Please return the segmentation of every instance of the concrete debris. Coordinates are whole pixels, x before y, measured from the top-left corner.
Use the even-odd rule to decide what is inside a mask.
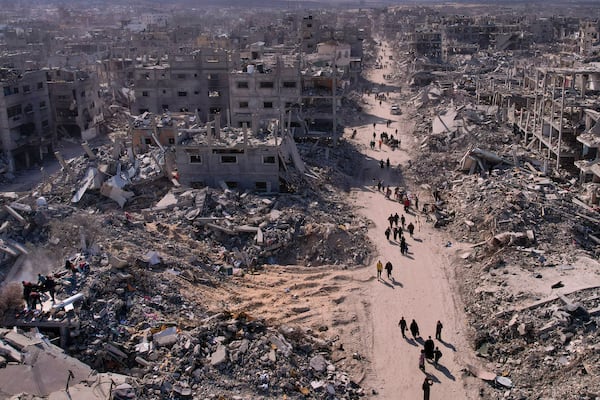
[[[598,113],[597,109],[598,93],[575,83],[581,74],[598,73],[597,65],[575,63],[573,68],[539,68],[546,62],[517,52],[457,54],[444,56],[442,61],[413,55],[412,41],[398,42],[394,32],[386,31],[388,43],[393,43],[396,71],[407,73],[402,87],[410,86],[412,93],[397,93],[393,101],[402,108],[416,148],[407,166],[402,166],[403,176],[421,185],[416,191],[426,220],[455,239],[456,255],[454,263],[473,334],[473,350],[482,362],[467,368],[472,374],[493,384],[482,389],[482,397],[493,399],[515,399],[535,397],[567,397],[595,398],[600,382],[586,373],[573,373],[600,362],[598,355],[591,350],[600,344],[597,333],[600,289],[593,285],[599,268],[600,232],[597,148]],[[541,91],[542,83],[526,85],[537,74],[547,82],[569,82],[570,87],[562,91],[549,84]],[[580,104],[579,113],[559,108],[563,104]],[[541,47],[541,58],[551,57],[548,48]],[[545,99],[544,106],[535,96]],[[560,57],[550,63],[558,65]]]

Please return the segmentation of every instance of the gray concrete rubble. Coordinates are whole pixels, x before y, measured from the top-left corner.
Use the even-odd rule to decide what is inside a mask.
[[[210,309],[194,294],[198,287],[208,291],[233,278],[242,281],[272,264],[330,265],[334,268],[359,266],[369,261],[372,247],[366,237],[369,221],[355,214],[340,187],[347,187],[350,178],[343,168],[353,149],[342,143],[342,152],[335,155],[310,143],[299,146],[283,175],[294,193],[264,194],[209,188],[196,189],[175,185],[153,163],[161,158],[148,156],[159,150],[151,147],[133,160],[125,153],[111,151],[111,145],[96,147],[89,145],[85,156],[69,160],[69,175],[62,172],[48,177],[35,191],[3,194],[2,223],[6,225],[0,259],[6,267],[1,272],[6,281],[37,280],[37,272],[54,275],[57,282],[56,302],[51,304],[45,295],[43,309],[17,311],[3,322],[21,330],[37,329],[46,336],[38,345],[51,341],[62,345],[85,376],[71,378],[69,390],[86,398],[88,389],[105,394],[114,389],[113,398],[142,398],[232,396],[353,399],[364,395],[363,389],[345,372],[337,369],[331,359],[333,344],[323,332],[317,336],[308,329],[274,326],[253,315]],[[24,381],[4,386],[8,397],[22,393],[57,399],[54,386],[43,392],[35,388],[35,382]],[[0,365],[20,371],[27,368],[21,351],[2,341]],[[107,386],[104,377],[92,382],[88,376],[93,371],[127,377],[117,381],[130,386]],[[58,367],[56,380],[64,387],[69,367],[65,376]],[[77,266],[73,271],[64,268],[67,257]],[[311,307],[297,306],[292,312],[306,313]],[[53,357],[53,351],[43,348],[44,357]],[[294,163],[302,166],[303,172],[296,170]],[[197,288],[187,293],[181,287]]]
[[[465,371],[489,383],[481,389],[482,396],[492,399],[516,399],[537,397],[597,398],[600,382],[597,378],[599,306],[600,289],[597,284],[600,219],[597,214],[597,185],[573,168],[551,168],[546,151],[538,152],[521,137],[511,116],[511,105],[494,100],[502,93],[508,96],[519,92],[504,85],[486,93],[490,98],[475,97],[470,82],[492,79],[495,56],[479,60],[481,67],[473,69],[458,56],[457,72],[420,74],[421,80],[413,80],[413,93],[397,94],[393,101],[400,105],[414,125],[411,135],[417,149],[410,163],[401,171],[420,185],[415,190],[427,221],[448,233],[455,241],[446,243],[455,270],[471,329],[473,352],[479,359],[477,364],[465,365]]]

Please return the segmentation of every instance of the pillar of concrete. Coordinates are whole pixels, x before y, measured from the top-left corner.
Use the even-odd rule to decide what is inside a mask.
[[[60,153],[61,152],[55,151],[54,154],[57,159],[65,172],[69,174],[71,173],[71,171],[69,166],[64,159]]]
[[[91,149],[87,141],[83,141],[81,144],[81,145],[91,161],[96,159],[96,156]]]

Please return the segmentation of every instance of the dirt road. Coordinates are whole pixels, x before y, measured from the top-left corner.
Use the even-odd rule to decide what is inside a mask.
[[[364,383],[378,392],[377,399],[416,399],[423,398],[422,384],[426,375],[432,379],[431,398],[449,400],[474,398],[471,378],[463,378],[461,371],[464,365],[463,354],[468,353],[464,333],[464,323],[459,304],[453,292],[451,270],[448,259],[455,249],[446,246],[447,240],[424,220],[424,216],[412,209],[406,214],[401,204],[386,197],[373,186],[373,179],[381,180],[393,190],[397,185],[419,195],[420,206],[430,198],[430,193],[418,190],[409,182],[404,181],[402,169],[409,161],[414,142],[411,125],[403,116],[390,116],[391,101],[377,101],[373,95],[364,97],[368,100],[364,110],[372,119],[364,121],[365,125],[358,128],[355,139],[364,149],[364,158],[359,189],[352,194],[356,204],[368,218],[375,223],[369,234],[371,239],[377,246],[378,259],[384,264],[389,260],[393,263],[392,279],[387,279],[385,269],[382,280],[374,279],[376,275],[375,263],[369,268],[356,271],[355,280],[367,282],[366,301],[367,316],[371,325],[363,330],[364,345],[368,348],[372,362]],[[385,239],[384,231],[388,223],[388,215],[395,213],[406,216],[406,224],[412,222],[416,227],[414,237],[405,234],[409,247],[409,255],[401,255],[397,241]],[[443,355],[437,368],[432,364],[426,361],[426,374],[418,368],[419,354],[428,335],[435,339],[435,327],[438,320],[443,323],[442,341],[434,340]],[[379,150],[379,142],[372,150],[369,143],[373,138],[373,124],[374,120],[377,141],[381,132],[394,133],[397,128],[401,139],[401,149],[393,151],[384,144]],[[407,331],[407,340],[402,337],[398,324],[401,315],[410,323],[413,317],[419,325],[421,337],[415,341]],[[387,67],[370,71],[370,78],[374,83],[385,84],[384,75],[392,71]],[[389,51],[384,44],[381,50],[384,61],[388,59]],[[389,159],[391,167],[380,168],[379,161]],[[388,118],[393,122],[390,127],[385,126]]]

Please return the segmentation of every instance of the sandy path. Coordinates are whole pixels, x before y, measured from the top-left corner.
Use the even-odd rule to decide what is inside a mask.
[[[441,320],[444,326],[442,337],[445,342],[434,341],[444,354],[437,369],[432,364],[426,364],[426,372],[434,382],[431,392],[431,399],[465,399],[469,397],[462,374],[461,350],[466,349],[462,314],[458,309],[450,282],[448,256],[452,255],[453,249],[445,247],[446,240],[423,219],[420,224],[413,210],[407,216],[406,225],[411,221],[417,226],[413,239],[406,235],[409,246],[409,256],[401,256],[397,242],[385,240],[384,231],[388,224],[387,217],[393,213],[404,214],[401,204],[388,199],[373,186],[373,178],[382,179],[393,188],[398,185],[415,190],[409,182],[402,182],[402,165],[408,162],[407,144],[413,144],[411,125],[401,116],[392,116],[389,112],[391,102],[383,101],[382,106],[371,94],[364,111],[374,117],[358,130],[355,140],[364,146],[365,157],[361,175],[363,189],[353,193],[357,206],[362,209],[363,214],[375,223],[369,234],[371,239],[377,246],[378,258],[385,264],[389,259],[394,267],[392,275],[395,279],[380,281],[373,279],[367,283],[368,314],[372,325],[363,330],[365,345],[369,348],[372,364],[367,374],[365,383],[377,391],[379,399],[417,399],[423,396],[421,387],[425,374],[418,369],[418,360],[423,341],[403,340],[397,323],[402,315],[409,323],[414,318],[419,325],[422,338],[435,337],[435,327],[437,320]],[[384,145],[380,149],[370,150],[369,143],[373,134],[373,121],[378,116],[380,121],[393,120],[391,127],[387,128],[385,122],[376,125],[377,140],[381,131],[392,133],[397,129],[402,141],[401,150],[393,151]],[[374,266],[356,271],[355,279],[363,281],[376,276],[376,270]],[[373,82],[385,84],[383,76],[392,70],[388,68],[370,71],[370,77]],[[389,158],[392,168],[379,168],[378,160]],[[422,205],[429,193],[419,193],[417,189]],[[384,49],[386,58],[390,53]]]

